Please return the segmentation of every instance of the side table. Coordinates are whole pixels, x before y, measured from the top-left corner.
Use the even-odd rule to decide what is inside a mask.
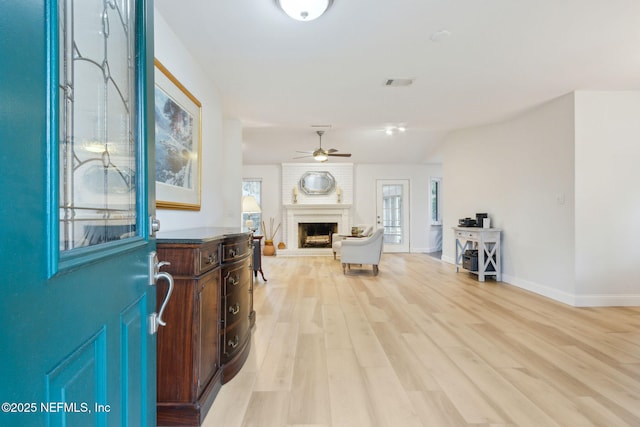
[[[261,275],[264,282],[268,281],[267,280],[264,275],[261,264],[262,253],[261,248],[261,241],[264,236],[258,235],[254,235],[253,238],[254,247],[253,250],[253,264],[254,278],[255,276],[257,279],[258,271]]]

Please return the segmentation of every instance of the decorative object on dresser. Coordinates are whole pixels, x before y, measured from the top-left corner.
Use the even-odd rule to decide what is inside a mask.
[[[371,264],[373,267],[373,274],[377,275],[379,271],[378,266],[381,258],[383,247],[384,228],[380,227],[373,234],[368,237],[342,240],[342,245],[340,249],[343,272],[345,275],[347,269],[351,270],[351,264]]]
[[[166,327],[159,330],[157,342],[157,421],[160,425],[200,426],[221,386],[235,376],[246,360],[250,347],[250,328],[254,324],[252,267],[253,239],[251,233],[242,233],[237,229],[215,228],[196,229],[159,233],[157,243],[158,255],[172,264],[164,268],[175,277],[173,296],[165,311]],[[162,300],[167,287],[158,286],[158,302]]]
[[[453,227],[456,243],[456,251],[455,258],[456,272],[458,272],[460,267],[478,275],[478,281],[484,282],[486,276],[495,276],[497,281],[501,281],[501,230],[496,228],[484,228],[480,227]]]

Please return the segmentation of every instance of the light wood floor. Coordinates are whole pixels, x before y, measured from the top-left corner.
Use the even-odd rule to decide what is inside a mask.
[[[377,277],[361,274],[344,277],[339,262],[330,257],[263,257],[263,266],[268,282],[257,281],[255,289],[256,324],[250,357],[238,376],[222,388],[205,421],[205,427],[262,426],[437,426],[640,426],[640,308],[573,308],[495,281],[480,283],[468,273],[455,273],[453,266],[422,254],[384,254]]]

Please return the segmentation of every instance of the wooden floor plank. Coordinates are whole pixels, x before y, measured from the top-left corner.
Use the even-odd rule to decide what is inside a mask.
[[[490,279],[481,284],[473,274],[455,272],[453,266],[422,254],[383,254],[378,277],[363,273],[343,276],[340,262],[330,257],[263,257],[263,269],[270,281],[256,283],[253,297],[258,320],[252,332],[252,347],[246,364],[234,379],[223,386],[203,424],[207,427],[264,426],[268,427],[313,426],[487,426],[640,426],[640,307],[574,308]]]

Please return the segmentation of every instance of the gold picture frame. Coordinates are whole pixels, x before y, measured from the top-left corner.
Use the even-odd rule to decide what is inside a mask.
[[[155,148],[156,194],[156,208],[192,210],[200,211],[201,205],[201,103],[155,58],[155,86],[154,90],[155,110]]]

